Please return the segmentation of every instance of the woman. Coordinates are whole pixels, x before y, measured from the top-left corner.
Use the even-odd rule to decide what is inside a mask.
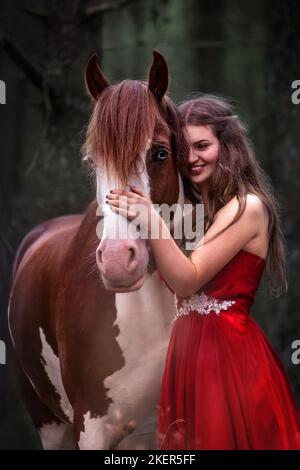
[[[160,397],[158,447],[164,449],[300,449],[300,415],[285,372],[279,358],[259,327],[248,314],[264,270],[271,293],[277,293],[286,289],[283,242],[276,204],[270,187],[255,158],[242,123],[225,100],[212,96],[203,96],[182,104],[180,108],[190,149],[183,176],[186,194],[195,202],[203,200],[205,217],[204,237],[188,257],[181,252],[173,240],[164,236],[158,239],[149,239],[161,277],[176,295],[177,311],[166,359]],[[146,205],[148,215],[159,223],[162,232],[167,232],[166,226],[144,193],[132,187],[130,191],[115,190],[108,198],[111,208],[131,219],[137,216],[134,210],[135,203]],[[126,203],[120,203],[119,194],[128,196]]]

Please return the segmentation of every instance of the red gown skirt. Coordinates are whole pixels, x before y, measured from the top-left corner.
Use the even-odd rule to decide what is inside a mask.
[[[254,264],[255,259],[243,252],[226,269],[227,277],[222,273],[207,286],[210,295],[214,293],[214,298],[208,297],[211,306],[228,285],[229,298],[237,300],[231,307],[218,313],[190,311],[176,319],[173,326],[163,374],[158,412],[158,448],[175,450],[248,449],[300,449],[300,414],[288,379],[279,357],[260,328],[249,314],[247,304],[250,298],[242,295],[252,291],[253,296],[261,273],[262,263]],[[239,276],[236,282],[230,284],[226,283],[229,274]],[[203,308],[203,302],[198,299],[195,304]],[[234,296],[235,291],[240,293],[240,297]],[[245,272],[252,277],[244,276]]]

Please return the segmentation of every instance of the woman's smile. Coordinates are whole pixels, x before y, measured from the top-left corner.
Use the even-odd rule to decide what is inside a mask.
[[[201,163],[203,164],[197,164],[190,167],[189,166],[189,170],[190,174],[195,175],[196,175],[200,174],[203,170],[203,169],[206,165],[206,163]]]

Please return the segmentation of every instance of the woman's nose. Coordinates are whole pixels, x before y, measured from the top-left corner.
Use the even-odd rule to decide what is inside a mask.
[[[192,147],[190,147],[189,152],[188,159],[189,163],[194,163],[192,162],[197,161],[198,158],[195,151]]]

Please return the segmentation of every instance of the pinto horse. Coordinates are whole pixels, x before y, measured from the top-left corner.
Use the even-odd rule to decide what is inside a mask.
[[[185,146],[179,114],[174,104],[165,94],[168,86],[168,69],[165,59],[155,50],[148,82],[128,80],[110,86],[99,66],[95,55],[89,60],[85,73],[86,86],[94,101],[94,106],[87,133],[86,146],[87,157],[93,166],[97,184],[97,197],[83,215],[66,216],[49,220],[35,228],[25,237],[16,255],[9,309],[9,322],[11,335],[20,368],[20,378],[24,399],[45,449],[156,449],[156,419],[161,377],[175,309],[173,294],[161,283],[147,240],[128,234],[127,238],[109,236],[117,217],[122,232],[128,227],[128,220],[112,211],[105,203],[105,196],[111,189],[133,184],[149,194],[154,203],[184,203],[183,187],[180,175],[180,159]],[[102,222],[100,244],[98,229]]]

